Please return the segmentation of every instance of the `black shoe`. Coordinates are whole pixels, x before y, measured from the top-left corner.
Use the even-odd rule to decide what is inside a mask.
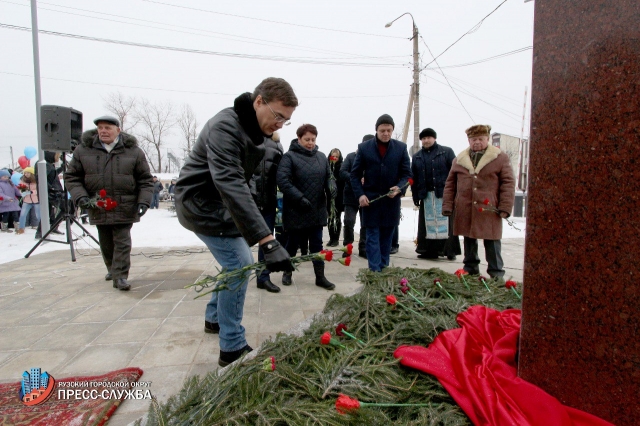
[[[457,259],[456,255],[451,255],[446,257],[448,258],[447,259],[451,261],[455,261]]]
[[[43,238],[42,237],[41,233],[37,232],[35,235],[35,239],[39,240],[39,239]]]
[[[320,278],[316,278],[316,286],[323,288],[327,290],[331,290],[335,289],[335,285],[327,280],[324,276]]]
[[[343,252],[342,254],[342,258],[346,258],[350,256],[351,255],[346,252]]]
[[[292,283],[292,272],[284,272],[282,276],[282,284],[286,286],[290,286]]]
[[[113,279],[113,287],[118,289],[122,291],[126,291],[130,290],[131,286],[127,281],[127,279],[123,278]]]
[[[327,243],[327,247],[335,247],[339,245],[339,241],[337,240],[331,240]]]
[[[214,334],[218,334],[220,330],[220,328],[219,323],[215,323],[209,322],[205,320],[205,324],[204,331],[205,333]]]
[[[221,350],[220,352],[218,364],[223,367],[227,366],[237,360],[245,354],[250,352],[253,350],[248,344],[246,346],[240,349],[235,351],[227,352]]]
[[[366,259],[367,259],[367,256],[365,251],[359,251],[358,254],[358,256],[363,258]]]
[[[269,292],[276,293],[280,292],[281,290],[277,285],[273,284],[270,280],[268,280],[261,282],[257,282],[257,288],[260,289],[264,289]]]
[[[417,257],[422,259],[437,260],[438,260],[438,258],[437,256],[435,257],[429,255],[423,254],[418,254],[418,256]]]
[[[51,229],[51,233],[62,235],[63,235],[65,234],[57,229],[53,229],[52,231]]]
[[[390,254],[397,254],[399,249],[398,247],[392,247],[390,251]]]
[[[105,281],[109,281],[113,280],[112,275],[110,272],[105,275]],[[115,288],[115,283],[114,286]]]

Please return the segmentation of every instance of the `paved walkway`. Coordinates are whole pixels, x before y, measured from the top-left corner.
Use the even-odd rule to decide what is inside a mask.
[[[178,391],[187,376],[205,373],[216,368],[219,353],[218,336],[203,333],[204,312],[207,298],[194,300],[195,292],[182,287],[194,282],[201,274],[216,273],[213,257],[200,246],[189,249],[167,250],[133,248],[133,253],[145,253],[133,256],[130,277],[132,291],[122,292],[112,289],[112,283],[104,281],[105,268],[100,255],[79,256],[76,263],[71,262],[68,250],[37,254],[29,258],[0,265],[0,383],[19,381],[24,370],[39,366],[57,378],[73,376],[103,374],[112,370],[133,366],[144,369],[143,381],[151,381],[151,392],[162,401]],[[250,282],[246,299],[243,324],[247,331],[247,340],[254,348],[277,333],[285,331],[322,310],[327,299],[332,293],[315,286],[311,263],[301,265],[300,272],[294,273],[294,284],[276,295],[257,289],[254,281]],[[354,292],[360,285],[355,278],[360,268],[366,268],[366,260],[355,256],[350,268],[334,263],[326,267],[327,278],[336,284],[336,293],[347,294]],[[451,273],[462,266],[460,261],[432,261],[417,259],[412,242],[401,242],[400,252],[392,257],[393,266],[425,268],[438,267]],[[505,239],[503,243],[503,255],[508,277],[521,281],[524,252],[524,239]],[[147,412],[148,401],[125,401],[110,420],[109,425],[127,425]],[[274,283],[280,283],[281,273],[272,274]]]

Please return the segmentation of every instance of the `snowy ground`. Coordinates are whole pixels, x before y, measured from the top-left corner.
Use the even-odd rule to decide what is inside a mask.
[[[175,214],[163,209],[158,210],[149,210],[139,223],[133,225],[132,233],[133,248],[154,248],[165,249],[190,246],[205,246],[192,232],[186,230],[179,224]],[[0,260],[0,264],[23,258],[26,253],[35,245],[35,230],[28,228],[23,235],[9,234],[4,233],[0,234],[0,243],[4,249]],[[402,207],[403,219],[400,224],[400,241],[413,242],[417,233],[417,223],[418,211],[408,207]],[[73,223],[71,232],[79,239],[75,244],[79,253],[96,255],[97,245],[88,237],[83,237],[81,229]],[[504,222],[503,231],[503,238],[525,238],[526,218],[512,218],[520,231],[513,229]],[[47,242],[39,246],[31,256],[57,250],[69,250],[69,245]],[[87,230],[97,239],[98,235],[97,230],[94,226],[86,225]],[[66,237],[62,235],[50,234],[51,239],[65,241]],[[356,223],[356,233],[360,224]],[[65,229],[61,225],[60,230]]]

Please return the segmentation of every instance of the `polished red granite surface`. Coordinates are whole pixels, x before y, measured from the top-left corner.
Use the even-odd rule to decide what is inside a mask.
[[[567,405],[592,413],[617,425],[640,425],[640,5],[637,0],[535,0],[535,21],[528,217],[525,254],[523,316],[521,338],[519,376],[541,387]]]

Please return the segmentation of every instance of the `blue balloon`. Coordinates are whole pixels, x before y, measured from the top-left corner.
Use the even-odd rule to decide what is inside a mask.
[[[29,160],[37,155],[37,149],[31,146],[27,146],[29,147],[25,147],[24,152],[24,154]]]
[[[23,175],[22,174],[18,172],[14,172],[12,176],[11,177],[11,181],[12,181],[14,185],[18,185],[20,183],[20,179],[21,179]]]

